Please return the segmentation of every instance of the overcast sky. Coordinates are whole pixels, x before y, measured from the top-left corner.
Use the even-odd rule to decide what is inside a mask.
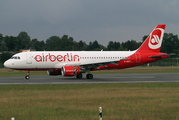
[[[115,41],[124,42],[132,39],[138,41],[142,41],[142,37],[149,34],[154,28],[157,24],[166,24],[166,32],[176,34],[178,35],[179,31],[179,4],[178,0],[1,0],[0,5],[0,33],[4,35],[12,36],[16,36],[22,31],[27,32],[31,39],[37,38],[40,42],[42,40],[46,41],[50,37],[55,35],[61,37],[65,34],[70,36],[74,38],[77,42],[81,40],[85,41],[87,44],[91,41],[97,40],[101,44],[106,46],[109,41]]]

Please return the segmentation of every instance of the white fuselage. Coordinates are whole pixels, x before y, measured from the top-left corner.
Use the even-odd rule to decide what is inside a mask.
[[[37,52],[39,51],[36,51],[32,52],[24,52],[16,54],[10,59],[4,63],[6,67],[8,67],[12,69],[21,69],[25,68],[32,69],[46,69],[61,68],[66,65],[73,65],[75,66],[83,64],[88,64],[92,62],[108,61],[113,60],[118,60],[125,59],[135,53],[137,51],[43,51]]]

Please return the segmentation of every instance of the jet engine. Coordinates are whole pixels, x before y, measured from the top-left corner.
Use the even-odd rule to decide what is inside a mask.
[[[80,69],[79,66],[66,66],[62,67],[62,68],[61,72],[63,76],[74,76],[79,74],[80,73]]]
[[[50,75],[61,75],[61,70],[59,69],[51,69],[47,71],[47,74]]]

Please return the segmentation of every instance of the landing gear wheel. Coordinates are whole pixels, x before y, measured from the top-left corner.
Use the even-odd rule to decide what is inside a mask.
[[[93,75],[91,74],[87,74],[86,77],[88,79],[93,79]]]
[[[76,77],[77,78],[81,79],[83,76],[80,72]]]
[[[29,80],[30,78],[29,74],[28,76],[27,74],[25,77],[26,80]]]
[[[30,70],[27,70],[27,75],[25,77],[26,80],[29,80],[30,78]]]

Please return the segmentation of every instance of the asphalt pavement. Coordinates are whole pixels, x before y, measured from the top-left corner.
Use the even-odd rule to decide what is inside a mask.
[[[139,74],[95,74],[93,75],[93,79],[86,79],[86,77],[84,74],[82,79],[77,79],[74,75],[73,77],[55,76],[50,76],[46,75],[42,76],[30,76],[30,79],[28,80],[25,79],[25,76],[12,76],[0,77],[0,85],[7,85],[26,84],[90,84],[97,83],[95,84],[108,83],[151,83],[174,82],[179,82],[179,74],[177,73],[150,73],[146,74],[143,73]]]

